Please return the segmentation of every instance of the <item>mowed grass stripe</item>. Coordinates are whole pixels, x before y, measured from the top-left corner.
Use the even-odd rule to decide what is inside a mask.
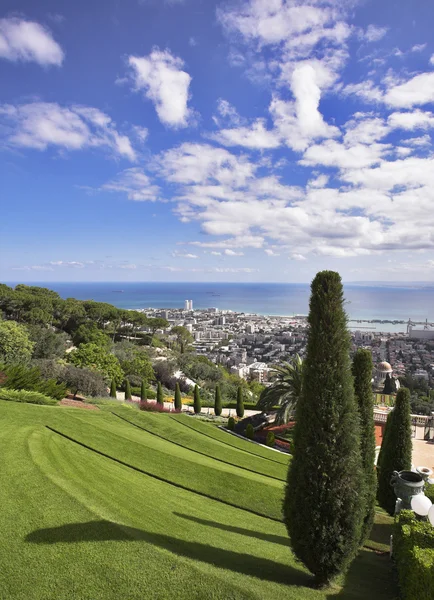
[[[70,436],[50,426],[45,426],[48,430],[82,447],[116,463],[153,478],[159,481],[190,492],[209,499],[214,500],[235,508],[246,511],[261,517],[270,519],[274,521],[280,522],[281,519],[271,517],[263,513],[248,509],[241,506],[193,489],[186,486],[164,478],[142,468],[137,467],[113,456],[99,450],[98,450],[87,444],[77,440]]]
[[[144,444],[144,438],[148,435],[150,445],[155,439],[146,432],[136,432],[130,425],[122,423],[107,412],[106,416],[113,422],[105,424],[119,429],[121,435],[114,434],[103,422],[96,426],[98,419],[91,419],[92,425],[81,420],[78,424],[72,414],[66,423],[54,427],[58,433],[65,434],[78,443],[82,443],[91,449],[96,450],[129,466],[134,467],[150,475],[154,475],[163,480],[228,504],[274,520],[281,521],[281,506],[283,495],[283,483],[225,465],[216,465],[220,468],[213,468],[215,462],[208,458],[196,457],[207,464],[194,463],[194,453],[157,439],[155,441],[166,447],[173,446],[167,454]],[[193,460],[187,460],[178,456],[173,451],[191,455]],[[133,435],[129,438],[123,435],[134,433],[141,441],[134,441]]]
[[[258,456],[268,461],[283,465],[287,467],[291,456],[265,448],[222,431],[219,428],[212,424],[202,422],[192,417],[188,417],[184,415],[170,415],[170,418],[200,434],[222,443],[226,445],[231,446],[248,454]],[[275,458],[270,458],[270,454],[274,454]]]
[[[116,411],[111,411],[113,415],[134,426],[140,429],[167,441],[177,446],[188,449],[222,463],[226,464],[279,481],[286,481],[286,476],[285,467],[277,469],[265,461],[261,464],[261,457],[250,458],[230,449],[225,452],[223,448],[221,449],[214,443],[209,443],[199,440],[198,436],[184,435],[176,429],[168,419],[167,415],[159,415],[131,414],[132,410],[128,410],[128,418]]]

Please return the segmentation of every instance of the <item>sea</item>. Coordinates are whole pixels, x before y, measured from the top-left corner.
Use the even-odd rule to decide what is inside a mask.
[[[281,283],[239,283],[131,282],[45,282],[30,284],[49,288],[57,292],[64,298],[72,297],[84,300],[89,299],[109,303],[125,309],[164,308],[172,309],[183,308],[185,299],[192,299],[194,309],[216,308],[238,312],[285,316],[307,315],[309,302],[310,284]],[[349,326],[353,329],[362,329],[377,331],[406,331],[406,324],[356,322],[363,320],[376,320],[425,322],[434,322],[434,282],[424,284],[378,285],[344,284],[345,306],[350,321]]]

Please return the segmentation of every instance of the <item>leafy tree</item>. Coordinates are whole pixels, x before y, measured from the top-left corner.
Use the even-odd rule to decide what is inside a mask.
[[[62,371],[60,376],[60,380],[65,382],[72,394],[75,396],[80,392],[86,396],[99,397],[103,397],[107,396],[107,389],[104,378],[101,374],[90,369],[77,367],[69,363]]]
[[[257,405],[258,409],[265,411],[271,411],[275,405],[280,407],[276,416],[276,424],[285,424],[289,421],[291,414],[294,410],[301,395],[302,389],[303,362],[298,353],[290,363],[286,363],[273,367],[276,373],[276,377],[271,385],[263,391]]]
[[[160,380],[157,384],[157,403],[161,405],[164,405],[164,399],[162,387]]]
[[[112,378],[110,389],[110,397],[117,399],[117,390],[116,381],[113,379]]]
[[[126,379],[125,382],[124,387],[125,385],[125,400],[130,400],[132,399],[131,388],[130,383],[128,379]]]
[[[88,343],[90,344],[81,344],[80,347],[72,351],[68,356],[68,361],[76,366],[81,367],[89,368],[99,372],[109,379],[114,379],[118,385],[123,381],[124,374],[120,366],[119,362],[114,355],[110,354],[105,350],[96,344]]]
[[[79,326],[72,336],[72,339],[75,346],[78,346],[82,344],[88,344],[90,343],[95,344],[107,350],[111,346],[111,341],[108,335],[103,332],[95,323],[87,323]]]
[[[68,337],[66,333],[62,332],[54,332],[51,328],[35,325],[27,327],[31,341],[35,343],[32,358],[35,359],[44,359],[59,358],[64,356],[67,345],[67,341]]]
[[[200,414],[201,410],[201,404],[199,388],[196,384],[194,390],[194,413],[196,414]]]
[[[236,413],[239,418],[242,418],[244,415],[244,409],[243,394],[242,389],[240,386],[238,387],[237,396]]]
[[[289,467],[283,509],[284,517],[295,556],[314,574],[318,585],[326,585],[337,575],[346,569],[355,556],[359,547],[363,517],[360,490],[362,479],[360,448],[360,437],[357,406],[355,401],[350,358],[350,338],[347,328],[347,319],[343,306],[343,289],[339,273],[324,271],[317,274],[312,283],[311,290],[307,352],[303,367],[303,380],[302,393],[297,405],[293,457]]]
[[[368,539],[374,521],[376,496],[377,490],[377,479],[375,469],[375,449],[376,445],[375,436],[374,414],[373,410],[374,400],[371,381],[373,372],[372,355],[370,351],[365,349],[358,349],[353,359],[352,372],[353,371],[355,395],[358,405],[360,420],[361,446],[361,453],[362,465],[364,476],[364,490],[365,496],[364,519],[361,537],[361,546]]]
[[[377,463],[378,477],[378,489],[377,498],[380,506],[392,515],[394,514],[396,499],[393,489],[390,483],[393,471],[410,470],[412,461],[412,436],[410,406],[410,391],[406,388],[401,388],[397,394],[394,410],[389,414],[386,425],[382,445]]]
[[[155,317],[157,318],[152,318],[148,319],[148,326],[150,329],[152,333],[152,337],[154,337],[157,330],[160,329],[164,329],[168,328],[169,324],[167,320],[163,318]]]
[[[189,344],[193,343],[193,337],[189,331],[185,327],[181,326],[176,326],[171,329],[171,334],[176,336],[176,342],[178,346],[182,355],[184,353]]]
[[[130,353],[130,357],[119,362],[126,376],[133,376],[150,381],[155,381],[155,376],[154,371],[151,363],[145,351],[136,348]]]
[[[7,363],[25,363],[30,360],[35,344],[31,341],[28,333],[25,327],[14,321],[0,321],[0,359]]]
[[[182,402],[181,393],[179,385],[179,383],[176,383],[174,401],[174,406],[175,410],[182,410]]]
[[[147,385],[145,380],[142,380],[141,385],[140,397],[141,401],[147,401]]]
[[[220,387],[219,385],[216,385],[215,392],[215,398],[214,411],[216,416],[220,416],[222,412],[222,403]]]

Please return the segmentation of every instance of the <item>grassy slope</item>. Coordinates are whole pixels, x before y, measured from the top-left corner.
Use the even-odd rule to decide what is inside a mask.
[[[0,490],[2,543],[0,547],[0,599],[81,600],[154,598],[207,599],[280,598],[309,600],[339,597],[357,600],[368,597],[381,600],[393,599],[389,581],[390,563],[372,553],[363,552],[348,574],[342,590],[324,592],[308,588],[310,578],[294,560],[288,548],[286,532],[283,525],[155,480],[87,450],[47,430],[43,425],[50,424],[55,427],[74,425],[78,433],[91,424],[104,428],[113,443],[119,442],[111,433],[111,424],[104,414],[83,413],[70,409],[0,403],[0,451],[3,458],[0,464]],[[118,439],[126,439],[123,429]],[[171,454],[162,452],[169,462]]]
[[[121,407],[113,412],[145,430],[160,436],[181,446],[206,455],[217,460],[258,473],[273,477],[286,482],[287,466],[272,462],[257,456],[249,455],[245,452],[238,449],[221,443],[213,439],[198,435],[167,415],[143,412],[133,411],[127,407]]]
[[[67,422],[61,424],[55,429],[77,441],[146,472],[192,490],[274,519],[280,519],[283,494],[283,482],[272,479],[227,465],[165,441],[122,421],[109,413],[88,413],[84,411],[76,411]]]
[[[287,466],[289,462],[289,456],[274,451],[265,447],[245,441],[218,428],[215,425],[201,421],[195,418],[180,414],[169,417],[201,434],[243,451],[266,459]]]

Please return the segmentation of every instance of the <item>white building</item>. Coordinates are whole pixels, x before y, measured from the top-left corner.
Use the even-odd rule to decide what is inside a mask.
[[[193,301],[191,300],[185,300],[184,305],[184,310],[188,311],[192,311],[193,309]]]
[[[429,375],[427,371],[423,369],[419,369],[414,372],[414,378],[421,378],[428,382],[429,380]]]
[[[434,340],[434,327],[425,324],[424,328],[418,329],[412,326],[409,327],[409,338],[416,339],[430,340]]]

